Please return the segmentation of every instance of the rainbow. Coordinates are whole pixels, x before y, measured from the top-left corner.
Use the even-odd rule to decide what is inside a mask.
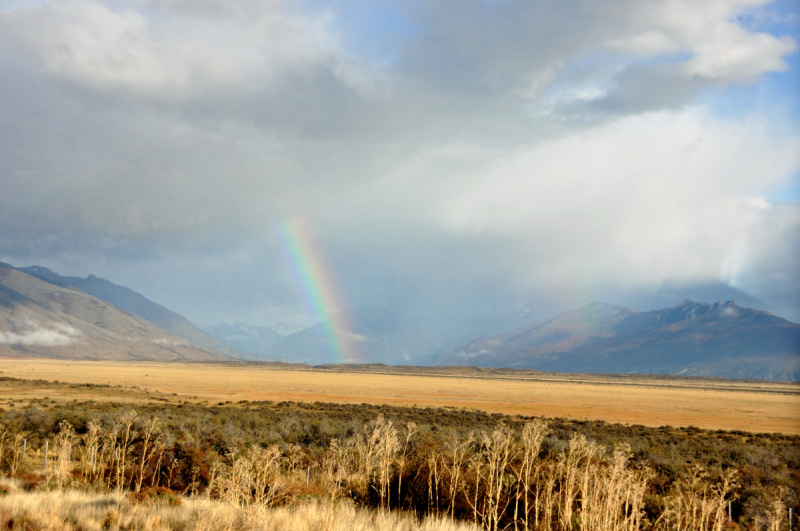
[[[285,218],[278,226],[276,231],[295,283],[302,295],[307,308],[323,325],[324,336],[322,341],[327,345],[332,363],[358,363],[359,357],[349,322],[331,270],[327,266],[319,249],[314,242],[302,221],[298,218]]]

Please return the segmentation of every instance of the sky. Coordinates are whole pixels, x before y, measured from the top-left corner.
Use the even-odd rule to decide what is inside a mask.
[[[236,321],[259,326],[304,326],[356,305],[373,304],[416,315],[503,315],[530,309],[545,317],[598,300],[645,310],[672,306],[687,298],[709,302],[732,299],[800,323],[800,7],[796,0],[523,0],[338,0],[0,0],[0,260],[19,266],[39,264],[69,276],[95,274],[131,288],[202,325]]]

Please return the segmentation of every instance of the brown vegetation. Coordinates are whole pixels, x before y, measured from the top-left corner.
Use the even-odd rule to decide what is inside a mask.
[[[26,513],[13,512],[22,498],[46,491],[62,497],[75,490],[125,502],[108,525],[135,529],[149,511],[171,510],[189,523],[172,525],[164,515],[156,528],[201,528],[192,510],[202,502],[228,512],[245,530],[252,515],[312,505],[332,522],[340,507],[354,506],[375,511],[407,511],[418,516],[447,517],[489,529],[652,530],[692,529],[701,530],[787,528],[787,508],[796,510],[800,479],[800,438],[795,436],[702,430],[698,428],[627,426],[596,421],[575,421],[489,414],[473,410],[314,403],[244,401],[210,406],[188,402],[129,404],[96,401],[60,403],[47,399],[24,405],[13,401],[0,415],[0,459],[10,493],[0,497],[0,512],[17,521]],[[50,524],[30,524],[31,529],[47,528]]]

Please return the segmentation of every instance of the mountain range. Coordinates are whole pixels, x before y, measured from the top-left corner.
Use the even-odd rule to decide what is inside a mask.
[[[159,360],[182,360],[203,361],[226,360],[230,358],[212,350],[195,345],[178,336],[170,334],[144,319],[77,289],[66,286],[56,286],[0,262],[0,354],[15,357],[31,356],[76,359]]]
[[[274,346],[282,341],[285,336],[272,328],[237,323],[230,324],[224,323],[211,326],[204,326],[203,330],[213,335],[221,342],[225,343],[239,351],[244,359],[255,360],[270,360],[274,359],[270,354]]]
[[[741,307],[732,302],[709,304],[687,300],[674,307],[644,312],[609,304],[596,302],[561,314],[545,322],[502,334],[478,339],[433,360],[435,365],[476,365],[486,367],[512,367],[557,372],[643,373],[781,380],[800,380],[800,326],[767,312]]]
[[[288,336],[268,350],[274,358],[286,361],[314,364],[336,363],[344,361],[361,363],[406,364],[429,364],[432,359],[479,337],[508,331],[543,320],[529,309],[518,314],[495,316],[411,316],[398,313],[379,306],[365,305],[357,306],[316,325]],[[346,329],[341,328],[343,322],[347,322]]]
[[[235,358],[268,361],[274,360],[315,365],[340,362],[521,368],[557,372],[641,373],[788,380],[800,381],[800,326],[766,312],[738,306],[732,301],[710,304],[688,300],[671,308],[643,312],[599,301],[546,320],[529,310],[502,316],[408,316],[377,306],[359,306],[316,325],[285,336],[267,327],[222,324],[199,329],[182,316],[125,287],[92,275],[85,278],[60,276],[49,269],[37,266],[18,268],[0,262],[0,355],[74,358],[224,360]]]
[[[244,358],[243,352],[220,340],[215,336],[198,328],[182,315],[171,311],[126,287],[115,284],[105,279],[90,275],[85,278],[62,276],[45,267],[31,266],[16,269],[53,285],[65,288],[73,288],[106,302],[120,309],[140,317],[168,333],[179,337],[193,344],[209,350],[235,358]]]

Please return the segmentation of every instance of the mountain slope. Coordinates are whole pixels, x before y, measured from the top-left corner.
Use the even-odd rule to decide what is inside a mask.
[[[400,315],[375,306],[358,306],[329,320],[288,336],[271,350],[272,355],[277,358],[293,362],[315,364],[347,362],[364,363],[383,363],[387,364],[406,363],[419,355],[434,352],[442,348],[442,344],[426,329]],[[346,320],[348,325],[346,330],[335,324]]]
[[[766,312],[740,307],[731,301],[712,305],[687,300],[672,308],[643,312],[603,303],[593,303],[579,309],[565,312],[546,322],[503,334],[476,340],[462,348],[438,357],[436,365],[475,365],[491,367],[515,367],[561,372],[649,373],[789,380],[800,380],[800,326]]]
[[[192,345],[180,338],[169,334],[141,318],[73,288],[55,286],[23,272],[0,266],[0,354],[15,356],[37,356],[80,359],[155,360],[223,360],[228,358],[215,352]]]
[[[198,346],[232,357],[244,357],[242,352],[219,340],[213,335],[198,328],[184,317],[148,299],[142,295],[126,287],[117,285],[107,280],[91,275],[85,278],[62,276],[46,268],[38,266],[30,266],[17,269],[56,286],[75,288],[146,320],[168,333],[182,338]]]
[[[205,331],[211,333],[219,340],[242,352],[251,354],[250,359],[260,359],[271,358],[270,354],[273,347],[285,338],[272,328],[253,326],[239,323],[229,324],[223,323],[218,325],[202,327]]]
[[[529,310],[516,315],[492,316],[413,316],[403,315],[379,306],[365,305],[352,308],[317,325],[290,335],[269,349],[270,354],[281,360],[314,364],[348,362],[362,363],[405,364],[430,365],[435,357],[482,335],[487,335],[512,329],[525,323],[536,322],[541,318]],[[333,334],[336,338],[336,346],[331,338]],[[338,345],[342,346],[343,353],[339,351]]]

